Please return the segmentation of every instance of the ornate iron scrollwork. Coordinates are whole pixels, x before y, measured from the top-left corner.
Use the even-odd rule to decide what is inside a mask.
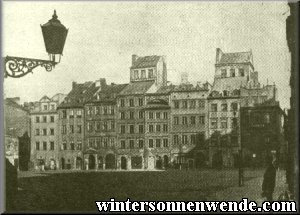
[[[8,77],[17,78],[22,77],[28,74],[29,73],[33,73],[32,70],[37,67],[39,66],[44,67],[47,72],[53,71],[52,70],[57,63],[52,61],[43,60],[26,58],[18,57],[14,57],[8,56],[4,58],[5,67],[5,71],[4,77]]]

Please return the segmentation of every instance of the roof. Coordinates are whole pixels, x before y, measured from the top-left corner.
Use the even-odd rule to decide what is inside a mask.
[[[94,94],[97,90],[96,86],[95,88],[95,83],[91,82],[84,82],[86,83],[79,84],[75,83],[72,89],[65,99],[58,107],[59,108],[81,107],[83,107],[84,103],[90,99]]]
[[[110,84],[112,85],[107,85],[100,88],[101,87],[97,87],[97,91],[95,92],[93,96],[90,100],[90,102],[110,102],[114,101],[116,94],[118,94],[129,84]],[[97,95],[99,95],[99,99],[97,99]]]
[[[220,64],[237,63],[252,63],[252,52],[250,51],[248,52],[243,52],[227,53],[223,53],[219,62],[217,63]]]
[[[147,107],[144,109],[170,109],[170,107],[167,101],[166,101],[162,99],[152,99],[154,100],[150,100],[147,104]]]
[[[156,67],[157,64],[161,57],[160,56],[152,55],[154,56],[150,56],[138,57],[132,64],[131,69],[144,68],[152,67]]]
[[[5,106],[8,106],[12,107],[17,108],[26,112],[28,112],[28,110],[22,106],[18,104],[14,101],[12,100],[14,99],[6,98],[5,101]]]
[[[144,81],[142,82],[132,82],[127,85],[120,93],[120,95],[124,95],[143,94],[147,92],[150,87],[154,84],[154,81]]]
[[[175,85],[171,85],[167,86],[163,86],[159,87],[155,93],[152,94],[168,94],[172,92],[175,87]]]

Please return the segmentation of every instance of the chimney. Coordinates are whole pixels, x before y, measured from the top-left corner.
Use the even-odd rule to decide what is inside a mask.
[[[77,82],[73,81],[72,84],[72,89],[74,89],[77,84]]]
[[[138,56],[134,54],[132,56],[132,66],[138,58]]]
[[[222,50],[219,48],[217,48],[216,51],[216,64],[218,64],[219,63],[221,58],[223,54]]]
[[[106,83],[106,79],[104,78],[100,78],[100,86],[103,87],[107,85]]]

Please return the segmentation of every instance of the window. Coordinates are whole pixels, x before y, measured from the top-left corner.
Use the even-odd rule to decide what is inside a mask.
[[[226,69],[222,69],[221,72],[221,78],[226,78],[227,74]]]
[[[50,143],[50,150],[54,150],[55,146],[54,147],[54,142],[52,140]]]
[[[125,134],[126,127],[124,126],[126,125],[121,125],[121,134]]]
[[[221,110],[224,112],[228,111],[227,110],[227,105],[228,104],[225,103],[221,104]]]
[[[161,113],[160,112],[156,112],[156,119],[160,119]]]
[[[120,101],[120,106],[123,107],[125,106],[125,101],[126,100],[122,99]]]
[[[130,148],[133,149],[134,147],[134,140],[132,140],[128,141],[130,142]]]
[[[46,105],[42,106],[44,107],[44,110],[48,110],[48,106]]]
[[[54,129],[52,127],[50,130],[50,135],[54,135]]]
[[[130,119],[134,119],[134,112],[132,111],[130,111]]]
[[[40,142],[36,142],[36,150],[39,151],[40,149]]]
[[[230,77],[235,77],[235,69],[230,69]]]
[[[139,98],[139,106],[143,106],[143,102],[144,104],[143,99],[143,98]]]
[[[205,116],[200,116],[199,119],[200,124],[205,124]]]
[[[149,139],[149,148],[153,148],[153,139]]]
[[[77,110],[77,118],[82,118],[82,110]]]
[[[154,127],[151,123],[149,126],[149,131],[150,133],[154,132]]]
[[[144,145],[144,141],[143,140],[139,140],[139,148],[143,148]]]
[[[186,108],[184,109],[188,108],[188,102],[187,101],[183,101],[183,105],[182,103],[183,108]]]
[[[139,71],[138,70],[134,70],[134,79],[138,79],[139,77]]]
[[[78,141],[76,150],[81,150],[82,149],[82,145],[81,141]]]
[[[146,71],[145,70],[141,70],[141,78],[144,79],[146,78]]]
[[[129,99],[129,106],[132,107],[134,106],[134,99]]]
[[[74,111],[72,110],[70,110],[70,113],[69,118],[74,118]]]
[[[109,147],[108,146],[108,139],[106,138],[103,139],[104,147],[105,148]]]
[[[163,113],[163,118],[166,119],[168,119],[168,113],[166,112]]]
[[[43,129],[43,136],[46,136],[47,134],[47,129]]]
[[[168,132],[168,126],[169,125],[165,124],[163,126],[163,132]]]
[[[193,134],[189,137],[191,137],[191,144],[195,145],[196,143],[196,136],[197,135]]]
[[[175,135],[173,136],[174,140],[174,144],[179,144],[179,136],[177,135]]]
[[[182,142],[183,144],[187,144],[188,143],[187,139],[188,141],[187,136],[188,135],[182,135]]]
[[[185,125],[187,124],[187,118],[188,117],[184,116],[182,118],[182,124]]]
[[[144,133],[144,125],[139,125],[139,133]]]
[[[153,119],[154,117],[154,116],[153,112],[149,112],[149,119]]]
[[[205,107],[205,101],[206,100],[203,99],[199,100],[199,107],[200,109],[204,109]]]
[[[100,106],[97,106],[95,112],[96,115],[100,115],[101,110]]]
[[[65,118],[63,119],[67,118],[67,112],[68,111],[64,110],[62,112],[62,118]]]
[[[217,104],[211,104],[211,112],[217,112]]]
[[[106,115],[108,114],[108,110],[107,106],[104,106],[103,109],[103,114]]]
[[[270,122],[270,115],[271,114],[268,113],[264,114],[264,122],[267,124],[271,123]]]
[[[217,119],[216,118],[212,118],[211,121],[211,128],[213,129],[217,129],[218,127],[217,123],[218,123]]]
[[[139,111],[139,119],[143,119],[144,117],[144,112],[143,111]]]
[[[237,118],[232,118],[232,128],[237,128]]]
[[[239,69],[239,76],[244,77],[245,76],[244,71],[244,69]]]
[[[238,105],[235,101],[234,103],[231,103],[231,111],[237,111],[238,109]]]
[[[156,125],[156,132],[160,132],[161,130],[161,125],[157,124],[159,125]]]
[[[111,107],[110,111],[111,109],[110,114],[113,115],[115,114],[115,110],[113,106],[111,106]]]
[[[55,120],[54,116],[50,116],[50,122],[54,122],[54,118]]]
[[[47,121],[47,116],[43,116],[43,122],[46,123]]]
[[[91,106],[89,107],[88,107],[87,111],[87,115],[92,115],[92,111],[93,111]]]
[[[96,131],[100,131],[101,129],[101,124],[98,120],[98,122],[96,122]]]
[[[36,123],[38,123],[40,122],[40,120],[39,116],[36,116],[36,121],[35,119]]]
[[[67,145],[65,141],[62,146],[62,150],[67,150]]]
[[[40,130],[38,129],[35,130],[35,135],[38,136],[40,135]]]
[[[175,109],[179,109],[179,101],[174,101],[174,107]]]
[[[148,78],[153,78],[153,69],[148,69]]]
[[[90,122],[87,123],[88,132],[92,132],[93,128],[93,124]]]
[[[160,139],[156,139],[156,148],[160,148],[161,146],[161,140]]]
[[[108,126],[107,121],[104,121],[103,124],[103,130],[106,131],[108,130]]]
[[[120,118],[123,119],[125,119],[125,112],[121,112],[120,114]]]
[[[43,150],[47,150],[47,142],[43,142]]]
[[[62,134],[66,134],[67,130],[67,129],[66,125],[63,125],[62,128]]]
[[[96,148],[99,149],[101,148],[101,140],[102,139],[98,138],[96,140]]]
[[[196,105],[196,101],[195,100],[191,100],[190,103],[190,107],[191,109],[195,109]]]
[[[190,116],[191,124],[194,124],[192,125],[196,124],[196,117],[195,116],[191,116],[191,118]]]
[[[75,150],[75,145],[73,141],[71,141],[70,145],[70,149],[73,150]]]
[[[167,148],[168,146],[168,139],[163,139],[163,147]]]
[[[115,122],[113,121],[111,121],[111,130],[114,130],[115,128]]]
[[[82,125],[77,125],[77,133],[82,133]]]
[[[174,117],[174,125],[179,125],[179,117]]]
[[[221,127],[222,129],[226,129],[227,127],[227,118],[221,118]]]
[[[51,104],[51,110],[55,110],[55,105],[53,104]]]
[[[70,125],[70,133],[74,133],[74,125]]]
[[[125,149],[126,148],[126,144],[125,140],[121,140],[121,149]]]
[[[133,134],[134,132],[134,125],[130,125],[129,127],[130,129],[130,133]]]

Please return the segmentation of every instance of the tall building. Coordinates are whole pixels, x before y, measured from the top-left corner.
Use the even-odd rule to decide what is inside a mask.
[[[171,101],[171,118],[170,120],[171,128],[170,132],[172,137],[173,148],[172,152],[174,165],[180,168],[184,166],[190,168],[199,167],[204,166],[206,161],[208,160],[207,153],[208,149],[206,145],[207,133],[207,117],[208,110],[207,99],[211,87],[209,83],[194,86],[191,84],[184,84],[189,82],[185,82],[177,86],[172,90],[170,99]]]
[[[82,148],[83,150],[84,132],[84,115],[84,105],[94,94],[97,90],[95,83],[91,82],[80,83],[72,82],[72,89],[61,104],[57,107],[58,115],[58,133],[59,153],[59,163],[61,169],[83,169],[84,162]]]
[[[126,84],[113,84],[107,85],[105,79],[101,79],[95,82],[95,87],[97,90],[94,94],[89,101],[87,101],[84,107],[85,111],[84,126],[85,131],[84,144],[83,150],[85,163],[85,169],[112,169],[116,168],[115,156],[117,153],[117,135],[116,122],[117,116],[116,112],[117,106],[117,100],[116,96],[128,85]]]
[[[58,125],[58,118],[57,107],[63,100],[65,96],[64,94],[57,94],[50,98],[47,96],[43,96],[39,101],[35,103],[35,107],[30,111],[31,123],[31,159],[33,163],[35,169],[39,169],[43,168],[50,169],[55,169],[59,168],[59,154]]]
[[[240,121],[240,108],[243,106],[250,106],[254,104],[259,104],[271,100],[277,100],[277,90],[275,85],[261,86],[258,80],[258,72],[254,70],[252,51],[247,52],[223,53],[221,49],[217,48],[216,53],[216,58],[214,82],[211,93],[208,97],[209,112],[208,115],[209,119],[208,123],[209,147],[209,160],[210,166],[216,167],[221,166],[233,167],[238,165],[238,157],[241,146]]]

